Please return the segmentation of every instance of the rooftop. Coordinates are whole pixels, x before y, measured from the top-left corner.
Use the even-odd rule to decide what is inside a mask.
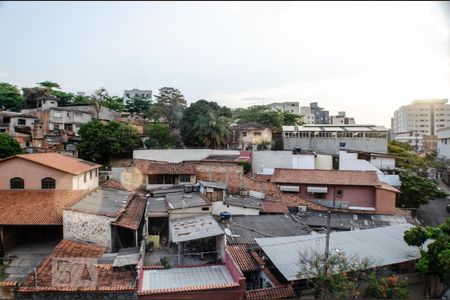
[[[306,132],[315,131],[357,131],[359,132],[364,131],[369,132],[388,131],[387,127],[374,125],[350,124],[343,125],[329,124],[310,124],[312,125],[294,126],[282,126],[282,132],[289,131],[293,131],[291,132],[297,131],[301,132],[308,131]]]
[[[167,205],[169,209],[179,209],[193,207],[197,207],[209,205],[207,203],[201,194],[197,192],[192,192],[194,193],[174,193],[166,194],[165,198],[167,202]]]
[[[210,155],[203,159],[201,160],[204,161],[217,161],[230,162],[234,162],[241,156],[237,155],[228,155],[222,154],[224,155]]]
[[[168,216],[168,211],[165,199],[164,197],[157,197],[155,198],[148,198],[147,202],[146,217],[161,217]]]
[[[239,283],[235,282],[227,267],[224,265],[215,265],[211,266],[196,267],[182,268],[176,268],[161,270],[144,270],[142,288],[139,294],[144,295],[180,292],[186,293],[193,291],[199,291],[215,289],[219,289],[239,286]]]
[[[228,245],[227,248],[233,258],[233,259],[237,264],[243,273],[244,272],[253,271],[258,270],[259,266],[255,260],[254,261],[253,257],[248,251],[247,245],[240,245],[236,244],[238,245]]]
[[[147,203],[146,199],[138,196],[134,196],[129,202],[125,210],[116,221],[112,224],[116,226],[127,228],[133,230],[137,230],[142,219]]]
[[[34,153],[32,154],[21,154],[4,159],[3,161],[14,158],[18,158],[22,159],[43,165],[57,170],[75,175],[78,175],[90,170],[96,169],[101,167],[101,165],[91,162],[57,153]]]
[[[37,283],[34,282],[34,274],[30,274],[18,291],[20,293],[70,292],[109,292],[132,291],[135,289],[133,270],[127,269],[114,269],[111,267],[98,267],[97,260],[105,253],[105,248],[98,245],[77,241],[64,239],[56,246],[50,256],[44,259],[37,269],[36,272]],[[53,266],[56,261],[64,271],[53,273]],[[70,283],[67,283],[67,278],[61,278],[68,273],[72,275]],[[84,276],[86,271],[89,279],[92,274],[96,280],[87,280]]]
[[[133,195],[133,193],[124,191],[107,188],[104,188],[93,191],[81,200],[75,204],[70,207],[70,210],[92,214],[101,215],[112,217],[119,217],[125,210],[129,202]]]
[[[63,209],[69,206],[84,196],[86,192],[82,190],[19,190],[6,190],[0,192],[0,225],[61,225],[63,222]]]
[[[165,174],[186,175],[192,175],[196,174],[196,170],[194,165],[190,164],[180,163],[157,163],[151,162],[153,163],[148,163],[144,165],[143,172],[144,174],[151,175]]]
[[[347,257],[357,259],[369,259],[370,267],[385,266],[418,259],[421,256],[418,248],[407,245],[403,238],[404,232],[414,226],[407,224],[397,225],[363,230],[336,232],[331,232],[330,237],[330,249],[336,249]],[[299,254],[301,253],[307,257],[312,255],[320,249],[324,249],[325,245],[325,234],[318,234],[307,236],[296,236],[269,238],[259,238],[255,240],[275,266],[288,281],[308,278],[307,273],[298,277],[299,267]]]
[[[256,299],[260,300],[265,299],[269,300],[272,299],[291,299],[295,297],[294,289],[290,286],[277,286],[279,287],[266,288],[254,290],[247,290],[245,293],[245,298],[248,299]]]
[[[217,189],[226,190],[227,186],[226,182],[220,182],[222,181],[214,182],[198,180],[198,183],[203,186],[207,188],[212,188]]]
[[[225,200],[224,203],[225,205],[229,205],[241,207],[248,208],[260,209],[262,206],[264,201],[263,200],[248,196],[243,196],[235,197],[237,196],[228,195]]]
[[[211,237],[222,235],[225,234],[223,230],[214,218],[210,215],[204,215],[195,217],[178,219],[169,221],[169,228],[171,236],[172,241],[175,243]]]
[[[307,184],[337,185],[367,186],[379,186],[380,182],[375,171],[364,171],[342,170],[309,170],[276,168],[271,180],[271,182],[278,183]]]

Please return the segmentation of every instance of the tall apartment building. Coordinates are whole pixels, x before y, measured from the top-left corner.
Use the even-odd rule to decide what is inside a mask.
[[[152,99],[152,90],[144,90],[136,89],[132,89],[130,90],[126,90],[124,91],[123,100],[123,104],[125,105],[133,98],[137,96],[147,99]]]
[[[304,106],[300,107],[300,115],[303,116],[303,120],[304,124],[329,124],[330,120],[329,111],[325,110],[324,109],[324,108],[319,107],[317,102],[313,102],[308,106]]]
[[[414,100],[411,104],[403,106],[394,112],[394,116],[392,120],[392,132],[394,140],[400,141],[408,143],[419,151],[424,150],[436,150],[436,142],[437,144],[436,132],[438,129],[450,126],[450,105],[448,104],[448,99],[429,99],[425,100]]]
[[[299,102],[281,102],[277,103],[272,103],[267,106],[272,110],[280,110],[293,113],[299,115],[300,113],[300,109]]]
[[[355,121],[353,117],[347,117],[345,111],[341,111],[335,116],[331,116],[331,124],[346,124],[350,125],[355,124]]]

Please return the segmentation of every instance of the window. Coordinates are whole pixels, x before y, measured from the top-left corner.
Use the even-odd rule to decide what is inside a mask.
[[[10,179],[10,189],[24,189],[24,180],[21,178],[17,177]]]
[[[87,179],[87,173],[84,173],[84,183],[86,183]]]
[[[92,171],[89,172],[90,178],[91,181],[92,179]]]
[[[26,125],[26,120],[24,119],[18,119],[18,125]]]
[[[41,180],[41,188],[44,189],[55,189],[56,184],[55,179],[48,177]]]
[[[243,135],[244,137],[248,135],[247,134],[244,130],[242,133],[242,137]]]
[[[343,191],[341,190],[337,190],[336,193],[337,198],[338,197],[342,197],[343,195]]]
[[[256,136],[260,136],[261,134],[261,132],[254,132],[255,137]]]
[[[202,211],[209,211],[209,207],[202,207]]]
[[[71,113],[67,112],[67,117],[70,117],[70,114]]]
[[[180,175],[179,182],[182,183],[186,183],[190,182],[190,175]]]

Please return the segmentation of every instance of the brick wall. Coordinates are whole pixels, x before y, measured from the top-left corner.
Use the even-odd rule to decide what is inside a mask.
[[[222,181],[227,183],[227,192],[235,194],[239,192],[242,188],[243,172],[243,166],[239,165],[203,164],[195,165],[197,173],[197,180],[212,181]]]

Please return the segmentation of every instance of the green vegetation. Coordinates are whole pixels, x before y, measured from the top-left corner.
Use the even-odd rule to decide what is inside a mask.
[[[373,297],[377,299],[404,299],[409,298],[410,290],[408,286],[408,282],[405,280],[400,280],[397,275],[390,275],[392,276],[378,278],[373,271],[367,278],[367,287],[364,294],[365,297]]]
[[[398,195],[397,202],[397,207],[413,208],[417,208],[423,204],[427,204],[429,200],[432,200],[438,198],[443,198],[448,195],[446,192],[439,190],[437,185],[431,180],[425,177],[419,176],[414,173],[410,171],[406,171],[400,175],[401,185],[400,189],[401,193]]]
[[[158,119],[162,117],[166,119],[171,129],[180,127],[180,124],[183,113],[186,108],[187,103],[184,97],[178,89],[171,87],[164,87],[159,90],[159,94],[155,95],[156,103],[152,106],[151,111],[151,115]]]
[[[145,129],[145,133],[150,137],[145,142],[145,146],[150,149],[164,149],[178,147],[180,146],[180,141],[178,135],[172,134],[170,128],[159,123],[151,125]]]
[[[240,163],[238,164],[243,166],[243,170],[244,174],[247,174],[252,171],[252,166],[250,162],[238,162]]]
[[[140,116],[146,118],[150,116],[151,100],[140,96],[136,96],[129,100],[125,108],[126,111]]]
[[[425,275],[427,279],[426,282],[428,295],[434,298],[438,296],[440,292],[438,286],[438,281],[444,285],[444,287],[448,285],[450,281],[450,218],[448,218],[446,222],[436,227],[421,227],[421,226],[413,228],[405,232],[404,239],[408,245],[413,246],[420,247],[421,258],[419,260],[416,265],[416,270]],[[425,245],[426,241],[429,244]],[[430,282],[430,279],[435,282]]]
[[[193,129],[196,133],[196,138],[200,140],[204,146],[209,148],[218,149],[222,148],[226,146],[228,141],[229,125],[229,119],[224,116],[220,116],[218,112],[213,111],[209,111],[205,114],[201,115],[200,114],[194,124]]]
[[[241,124],[254,122],[271,127],[272,128],[277,131],[281,131],[283,125],[301,125],[301,117],[297,115],[292,113],[279,110],[276,111],[270,110],[270,108],[266,106],[252,106],[248,108],[240,108],[236,109],[233,113],[233,117],[236,121],[236,122]]]
[[[124,155],[131,154],[134,149],[138,148],[141,144],[136,130],[128,125],[116,122],[109,122],[105,124],[96,119],[91,120],[88,124],[84,124],[80,127],[79,134],[82,140],[77,147],[81,158],[91,161],[98,162],[103,164],[110,165],[112,157],[119,157]]]
[[[23,153],[19,143],[14,139],[7,134],[0,133],[0,159],[12,156]]]
[[[20,95],[20,91],[16,86],[6,83],[2,82],[1,84],[0,82],[0,110],[2,109],[4,110],[19,111],[24,107],[25,103],[25,102],[21,94]]]

